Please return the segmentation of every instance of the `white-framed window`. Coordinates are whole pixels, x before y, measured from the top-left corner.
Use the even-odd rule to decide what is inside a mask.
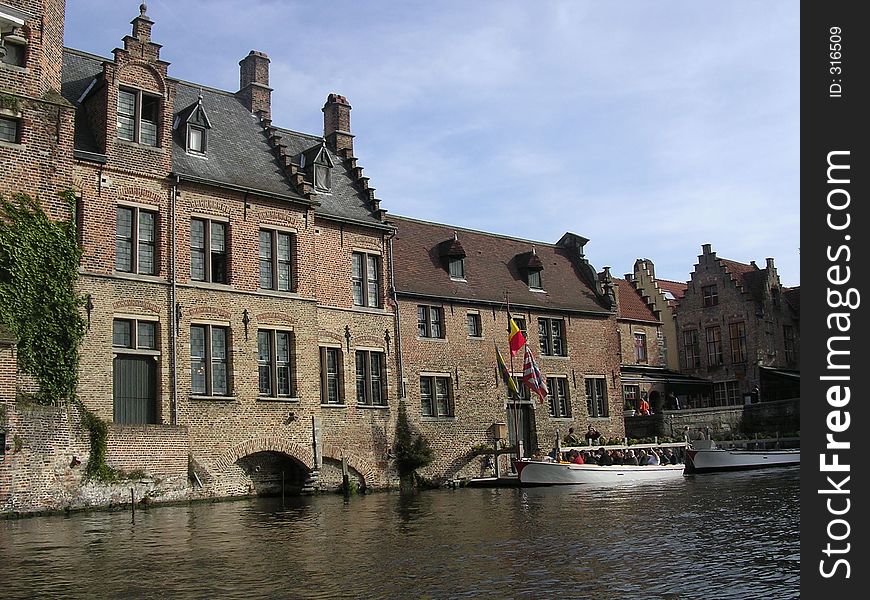
[[[473,337],[478,338],[483,336],[481,315],[478,313],[467,313],[467,328],[469,337]]]
[[[635,361],[638,363],[644,363],[648,362],[646,333],[642,332],[634,332],[635,352]]]
[[[379,351],[361,350],[355,350],[356,379],[356,390],[357,404],[368,406],[387,406],[386,382],[386,367],[384,353]]]
[[[261,289],[268,289],[282,291],[289,291],[293,290],[292,265],[292,255],[293,235],[287,232],[265,229],[261,229],[259,233],[259,285]]]
[[[222,396],[230,395],[229,369],[229,331],[227,327],[203,324],[193,324],[190,330],[191,382],[191,391],[193,395]]]
[[[191,279],[195,281],[222,283],[228,283],[227,225],[223,222],[199,218],[192,218],[190,235],[191,269]]]
[[[424,338],[444,338],[443,317],[443,310],[441,307],[425,305],[418,305],[418,336]]]
[[[448,260],[448,268],[450,279],[464,280],[465,278],[464,257],[450,257]]]
[[[320,347],[321,379],[321,404],[330,405],[344,405],[343,374],[343,354],[340,348],[334,347]]]
[[[116,209],[116,235],[115,270],[121,272],[155,275],[157,270],[156,259],[157,213],[137,207],[119,205]]]
[[[567,379],[563,377],[548,377],[547,380],[549,412],[549,416],[555,418],[571,418],[571,409],[569,399],[568,386]]]
[[[352,257],[352,286],[353,302],[354,306],[380,307],[380,256],[361,252],[353,252]]]
[[[143,320],[131,318],[113,318],[112,343],[113,348],[121,348],[129,350],[156,350],[158,346],[157,339],[157,321]]]
[[[604,377],[584,376],[585,384],[588,416],[594,418],[605,417],[609,416],[609,408],[606,393],[606,381]]]
[[[454,408],[452,394],[452,383],[450,377],[446,376],[420,376],[421,404],[421,413],[423,416],[438,417],[450,417],[454,416]]]
[[[699,337],[697,330],[688,330],[683,332],[684,352],[684,368],[691,369],[700,368],[701,364],[700,355]]]
[[[746,362],[747,357],[746,342],[746,330],[744,322],[729,323],[729,330],[731,357],[731,363],[741,363]]]
[[[564,319],[539,318],[539,344],[542,355],[553,356],[567,356],[564,333]]]
[[[160,97],[138,90],[120,88],[118,93],[117,126],[119,139],[136,142],[144,145],[153,146],[158,146],[158,127],[160,108]]]
[[[189,124],[187,126],[187,151],[192,153],[201,154],[205,154],[207,147],[207,128]]]
[[[709,368],[721,365],[723,362],[722,355],[721,330],[719,326],[712,327],[707,327],[705,330],[707,349],[707,359]]]
[[[714,383],[714,406],[720,406],[737,405],[741,403],[739,388],[739,383],[735,380],[719,382]]]
[[[259,396],[264,397],[291,397],[293,393],[293,370],[292,366],[293,350],[293,340],[292,333],[288,331],[261,329],[257,333],[258,351],[258,378]]]
[[[701,288],[703,299],[703,307],[711,307],[715,306],[719,304],[718,296],[718,292],[717,285],[714,284],[710,285],[706,285]]]

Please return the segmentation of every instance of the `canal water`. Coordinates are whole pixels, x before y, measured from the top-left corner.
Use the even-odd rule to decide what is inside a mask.
[[[0,596],[6,598],[391,598],[726,599],[799,598],[799,470],[788,469],[689,477],[676,481],[628,486],[431,490],[409,498],[390,492],[353,497],[327,496],[288,499],[272,498],[154,508],[135,512],[100,512],[0,521]]]

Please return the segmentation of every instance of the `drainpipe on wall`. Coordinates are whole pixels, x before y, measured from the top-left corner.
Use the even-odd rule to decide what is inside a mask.
[[[395,348],[398,371],[398,388],[400,400],[405,398],[405,392],[403,362],[399,307],[394,278],[393,245],[393,239],[396,232],[392,232],[387,239],[388,247],[388,260],[390,279],[390,294],[394,303],[395,337]]]
[[[175,182],[172,186],[170,211],[171,243],[170,267],[171,271],[170,306],[169,314],[170,326],[170,342],[169,349],[170,353],[171,421],[172,426],[178,424],[177,364],[177,340],[178,332],[177,328],[178,322],[176,317],[177,295],[176,259],[177,243],[176,211],[177,189],[181,178],[176,175]]]

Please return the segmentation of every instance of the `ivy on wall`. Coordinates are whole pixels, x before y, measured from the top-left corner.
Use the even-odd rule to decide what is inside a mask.
[[[84,298],[75,289],[81,252],[77,242],[74,213],[75,199],[71,190],[58,194],[70,207],[73,217],[68,220],[52,220],[36,200],[26,194],[16,193],[10,200],[0,195],[0,318],[17,338],[18,368],[35,378],[40,387],[35,399],[42,404],[65,404],[75,399],[79,365],[79,346],[85,331],[85,323],[80,311]]]

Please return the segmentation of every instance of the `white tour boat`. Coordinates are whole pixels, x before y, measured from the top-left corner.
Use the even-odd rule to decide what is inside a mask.
[[[562,462],[547,462],[524,459],[514,461],[520,484],[525,485],[601,484],[627,482],[650,481],[682,477],[685,465],[616,465],[602,466],[594,464],[578,464]]]
[[[800,464],[800,449],[766,450],[726,449],[717,447],[712,440],[696,440],[686,449],[685,462],[685,474],[691,474],[754,469],[772,467],[786,467]]]

